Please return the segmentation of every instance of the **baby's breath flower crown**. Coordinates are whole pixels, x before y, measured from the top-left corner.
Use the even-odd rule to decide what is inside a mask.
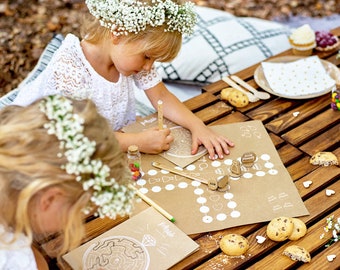
[[[40,109],[50,121],[43,126],[47,129],[48,134],[56,136],[60,142],[60,149],[62,153],[58,153],[59,157],[65,156],[68,162],[61,167],[69,174],[76,175],[76,180],[81,183],[84,190],[92,190],[91,202],[98,207],[97,208],[95,215],[115,219],[118,215],[123,216],[131,213],[135,191],[129,188],[125,185],[118,184],[114,178],[109,179],[110,169],[107,165],[103,164],[101,160],[97,159],[90,159],[96,149],[96,142],[91,140],[83,134],[84,128],[84,120],[78,115],[73,113],[73,108],[72,101],[62,96],[57,95],[55,96],[48,96],[43,99],[40,104]],[[83,209],[89,213],[89,209]]]
[[[187,34],[189,35],[193,33],[193,29],[197,21],[196,14],[193,9],[194,5],[192,2],[186,2],[182,5],[179,5],[170,0],[152,0],[150,5],[149,5],[143,1],[133,0],[87,0],[85,1],[90,13],[100,21],[101,25],[111,30],[116,36],[123,35],[127,35],[130,33],[137,33],[145,30],[147,25],[154,27],[166,25],[165,30],[170,32],[177,31],[183,34]]]

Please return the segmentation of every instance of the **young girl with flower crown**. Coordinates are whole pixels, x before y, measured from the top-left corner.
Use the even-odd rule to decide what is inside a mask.
[[[193,8],[193,4],[189,2],[182,3],[175,0],[85,0],[91,15],[83,25],[81,42],[75,35],[68,34],[60,48],[56,52],[46,69],[32,82],[23,86],[13,104],[26,105],[43,96],[58,93],[76,99],[89,98],[93,100],[101,114],[108,119],[123,150],[126,151],[129,145],[134,144],[138,145],[141,152],[154,154],[169,149],[170,145],[173,140],[169,129],[155,129],[147,130],[137,134],[133,134],[118,132],[121,128],[134,121],[136,116],[134,89],[134,85],[143,90],[156,109],[158,100],[163,100],[164,116],[173,122],[190,130],[192,137],[192,154],[196,154],[199,146],[204,145],[208,151],[210,159],[223,158],[223,154],[229,154],[229,147],[234,144],[225,137],[217,134],[212,131],[168,90],[162,82],[153,65],[155,61],[165,62],[170,61],[177,55],[180,49],[183,34],[192,34],[196,21],[196,15]]]
[[[124,155],[106,119],[99,115],[93,102],[88,100],[80,101],[72,101],[62,96],[48,96],[26,107],[8,106],[0,111],[0,269],[48,269],[46,262],[42,256],[32,244],[37,240],[58,233],[62,242],[58,250],[54,250],[59,256],[79,245],[84,233],[83,221],[86,213],[93,213],[102,217],[116,218],[117,214],[121,216],[131,213],[134,195],[134,191],[128,187],[132,175],[125,165]]]

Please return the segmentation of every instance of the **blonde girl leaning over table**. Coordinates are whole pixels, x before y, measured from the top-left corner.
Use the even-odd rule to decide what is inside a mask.
[[[59,249],[53,251],[60,255],[79,245],[84,233],[83,221],[86,213],[93,213],[102,217],[115,218],[130,213],[132,207],[134,192],[127,187],[131,176],[129,170],[125,166],[124,155],[106,119],[98,115],[94,104],[90,101],[72,101],[61,96],[49,96],[27,107],[9,106],[0,111],[0,269],[46,269],[47,265],[42,256],[32,244],[37,237],[45,237],[57,233],[61,234],[63,241]]]
[[[129,145],[137,144],[141,152],[154,154],[169,149],[170,145],[173,140],[169,129],[158,130],[158,129],[147,130],[137,134],[120,133],[119,130],[135,120],[136,115],[134,89],[134,85],[143,90],[156,110],[158,100],[163,100],[164,117],[190,130],[192,134],[192,155],[197,152],[199,145],[204,145],[209,152],[210,158],[216,159],[216,154],[221,158],[230,152],[228,148],[234,144],[223,136],[217,135],[206,127],[204,123],[188,110],[163,84],[153,65],[155,61],[167,62],[175,58],[181,48],[182,34],[192,34],[196,21],[196,15],[192,3],[172,0],[147,0],[143,1],[131,0],[85,0],[90,13],[83,26],[81,42],[75,35],[68,34],[46,69],[31,83],[23,86],[14,102],[18,105],[26,105],[43,96],[57,93],[77,99],[89,98],[93,100],[101,114],[108,119],[123,150],[126,151]]]

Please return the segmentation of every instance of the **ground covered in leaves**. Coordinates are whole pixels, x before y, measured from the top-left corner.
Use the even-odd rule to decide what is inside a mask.
[[[61,33],[64,35],[71,32],[78,35],[82,16],[87,10],[83,0],[4,0],[0,4],[0,96],[15,88],[27,75],[35,65],[43,50],[55,33]],[[287,18],[298,15],[312,17],[323,17],[335,14],[340,10],[340,0],[231,0],[194,0],[197,4],[211,7],[227,11],[237,16],[248,16],[271,20],[279,18]]]

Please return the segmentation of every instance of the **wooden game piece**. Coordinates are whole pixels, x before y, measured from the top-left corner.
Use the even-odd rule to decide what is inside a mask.
[[[233,177],[240,177],[242,173],[241,170],[241,165],[239,161],[237,160],[233,160],[230,168],[230,173],[231,171],[230,175]]]
[[[223,175],[225,176],[221,176],[217,178],[217,184],[219,189],[221,188],[225,188],[227,186],[229,179],[229,175]]]
[[[217,190],[218,186],[217,180],[215,179],[210,179],[208,182],[208,188],[211,190]]]
[[[242,155],[241,160],[242,164],[246,167],[248,167],[248,168],[253,166],[255,161],[256,161],[257,156],[256,155],[254,152],[247,152]]]

